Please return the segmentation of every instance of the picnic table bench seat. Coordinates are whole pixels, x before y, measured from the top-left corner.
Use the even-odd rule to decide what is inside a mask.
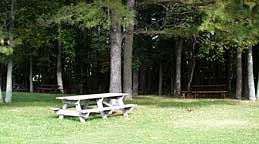
[[[134,104],[127,104],[123,106],[117,106],[105,107],[100,110],[101,109],[95,108],[91,108],[77,111],[73,110],[68,110],[60,108],[51,108],[51,110],[53,110],[56,114],[60,115],[69,116],[78,116],[86,118],[89,117],[90,114],[94,113],[96,114],[101,113],[101,111],[106,113],[109,114],[113,114],[111,113],[117,110],[125,109],[128,112],[132,111],[134,107],[138,106]]]
[[[126,111],[130,111],[135,107],[138,105],[134,104],[127,104],[125,105],[117,106],[109,105],[113,111],[114,110],[125,109]]]
[[[58,85],[53,85],[55,84],[51,85],[53,84],[44,84],[40,85],[34,89],[39,92],[44,92],[57,93],[58,91]]]
[[[64,116],[70,116],[81,117],[82,116],[80,112],[72,110],[62,109],[58,109],[60,110],[56,111],[56,114]]]
[[[85,117],[85,115],[88,115],[92,113],[100,113],[100,110],[96,108],[94,109],[89,109],[76,111],[74,110],[70,110],[59,108],[51,108],[51,110],[53,110],[56,114],[60,115],[69,116],[80,116]],[[113,109],[106,107],[108,108],[103,108],[103,110],[101,111],[107,112],[105,111],[110,111]]]
[[[101,112],[99,109],[89,109],[77,111],[73,110],[59,109],[59,110],[55,112],[59,115],[67,116],[71,116],[80,117],[84,119],[89,118],[87,117],[91,116],[89,115],[94,113],[97,114]],[[104,108],[102,111],[106,113],[110,113],[111,111],[111,109],[109,108]]]
[[[194,85],[191,87],[191,91],[182,91],[182,94],[184,97],[190,95],[194,98],[202,97],[206,96],[206,97],[210,96],[209,97],[213,96],[214,97],[218,97],[225,98],[228,92],[226,89],[227,89],[227,85],[223,84],[218,84],[220,85]]]
[[[23,92],[28,91],[28,90],[24,84],[14,84],[13,87],[14,90],[19,92]]]

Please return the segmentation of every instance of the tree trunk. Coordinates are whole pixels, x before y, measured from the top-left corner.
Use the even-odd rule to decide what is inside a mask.
[[[6,93],[5,102],[7,103],[11,103],[12,101],[12,75],[13,65],[13,61],[11,59],[8,61],[7,76],[6,89]]]
[[[175,82],[176,92],[176,96],[181,96],[181,62],[182,52],[183,44],[183,40],[181,37],[178,41],[177,47],[176,50],[176,78]]]
[[[163,76],[163,71],[162,64],[160,64],[159,71],[159,82],[158,95],[161,96],[162,94],[162,90]]]
[[[12,59],[9,59],[8,63],[7,74],[6,90],[6,94],[5,101],[7,103],[11,103],[12,101],[12,75],[13,67],[13,63]],[[17,1],[13,0],[12,0],[11,7],[10,18],[11,16],[10,22],[9,35],[10,47],[13,48],[14,48],[15,44],[14,45],[13,34],[14,25],[15,15],[14,9],[15,3]]]
[[[2,72],[1,74],[2,70],[0,67],[0,103],[3,103],[2,88]]]
[[[170,79],[170,94],[171,96],[175,94],[175,86],[174,88],[175,80],[174,81],[175,71],[174,73],[175,69],[174,69],[171,70]]]
[[[141,66],[140,69],[140,78],[139,76],[140,80],[140,90],[142,94],[145,94],[146,84],[146,75],[145,66]]]
[[[237,48],[237,62],[236,69],[237,67],[236,72],[236,94],[235,98],[237,99],[241,99],[242,93],[242,52],[240,48]]]
[[[120,93],[122,88],[121,81],[121,29],[118,17],[116,15],[116,10],[113,10],[111,14],[112,19],[111,36],[111,51],[110,55],[111,60],[110,85],[109,91],[112,93]]]
[[[123,92],[127,93],[129,95],[125,98],[128,99],[132,99],[132,58],[133,44],[133,40],[134,24],[129,24],[127,28],[127,31],[125,41],[124,58],[123,76]],[[128,0],[128,8],[132,11],[135,4],[135,0]]]
[[[32,57],[30,57],[30,66],[29,79],[29,83],[30,91],[32,94],[33,90],[33,74],[32,61]]]
[[[79,92],[81,95],[84,94],[84,89],[83,91],[84,85],[82,81],[80,81],[80,92]]]
[[[138,75],[139,77],[139,71],[134,69],[133,70],[133,96],[137,96],[138,94],[139,80]]]
[[[62,42],[60,41],[58,41],[58,47],[57,62],[57,71],[56,75],[57,73],[57,78],[58,90],[62,93],[64,93],[63,85],[62,74]]]
[[[148,71],[146,71],[146,76],[147,74],[146,79],[146,86],[147,94],[149,94],[153,93],[154,88],[153,87],[153,83],[155,80],[153,74],[154,73],[153,68],[154,70],[153,66],[150,66]]]
[[[249,100],[254,101],[256,100],[255,93],[254,79],[253,68],[253,64],[252,51],[252,47],[250,47],[248,53],[248,86],[249,96]]]
[[[192,59],[193,59],[192,68],[189,76],[189,80],[187,86],[187,90],[189,94],[191,91],[191,86],[193,78],[194,71],[196,64],[194,56]]]
[[[258,73],[258,77],[257,77],[257,90],[256,90],[256,98],[257,98],[257,100],[259,99],[259,69],[257,70],[257,73]],[[259,67],[258,67],[259,68]]]
[[[257,80],[257,86],[256,95],[256,99],[259,100],[259,80]],[[259,76],[259,71],[258,73],[258,78]]]
[[[228,54],[227,58],[228,57],[227,61],[227,65],[225,66],[228,66],[224,69],[227,69],[227,76],[226,78],[228,82],[228,90],[229,94],[233,95],[232,94],[232,87],[233,73],[233,56],[231,48],[230,51],[226,54]]]
[[[248,65],[247,59],[248,59],[247,57],[248,55],[246,51],[245,55],[241,55],[245,57],[241,59],[243,60],[242,62],[242,66],[243,64],[242,69],[243,69],[242,72],[243,74],[242,77],[243,75],[242,82],[243,80],[242,85],[242,97],[246,96],[244,97],[248,99],[249,99],[248,86],[248,72],[247,67],[248,69],[247,65]]]
[[[84,77],[83,74],[84,76],[84,71],[82,66],[80,66],[80,75],[79,88],[80,88],[79,92],[81,95],[84,94],[84,85],[85,81],[83,77]]]

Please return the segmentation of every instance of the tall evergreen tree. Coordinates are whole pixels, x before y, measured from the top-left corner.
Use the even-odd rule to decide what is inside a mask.
[[[116,9],[112,9],[111,12],[111,34],[110,32],[111,42],[111,63],[110,82],[110,87],[109,92],[114,93],[118,93],[122,92],[121,75],[121,41],[122,43],[121,34],[121,29],[120,20],[118,17],[118,12]]]
[[[7,72],[7,76],[6,89],[6,93],[5,102],[7,103],[11,103],[12,101],[12,77],[13,65],[13,61],[10,57],[8,61]],[[15,6],[16,0],[12,0],[11,4],[10,19],[9,35],[10,47],[13,48],[14,48],[15,45],[14,40],[14,34],[13,36],[14,30],[15,13]]]
[[[247,59],[248,63],[248,86],[249,96],[249,100],[254,101],[256,100],[255,91],[254,79],[253,68],[253,64],[252,51],[252,47],[250,47],[248,51],[248,56],[247,54],[248,61]]]
[[[123,64],[124,62],[123,69],[123,92],[127,93],[129,95],[125,98],[129,99],[132,99],[133,94],[132,91],[133,86],[132,85],[133,78],[132,75],[133,74],[132,69],[132,59],[133,45],[134,27],[134,23],[130,22],[127,27],[126,30],[125,46],[124,51],[124,57]],[[129,0],[127,1],[128,9],[132,11],[133,11],[135,3],[135,0]]]
[[[63,46],[63,42],[60,40],[58,40],[57,51],[58,51],[57,54],[57,69],[56,73],[57,77],[58,90],[62,93],[64,93],[63,84],[62,71],[63,67],[62,66],[62,60]],[[61,27],[59,25],[58,32],[60,36],[61,31]]]
[[[236,89],[235,98],[237,99],[241,99],[242,95],[242,52],[240,48],[237,48],[237,58],[236,62],[237,60],[236,71]]]
[[[2,70],[0,68],[0,103],[1,103],[5,102],[3,101],[2,90],[2,77],[1,79],[2,73],[1,74]]]
[[[181,95],[181,68],[182,62],[181,64],[182,59],[182,55],[183,43],[183,39],[180,38],[177,43],[176,48],[176,74],[175,83],[176,91],[176,95],[179,96]]]

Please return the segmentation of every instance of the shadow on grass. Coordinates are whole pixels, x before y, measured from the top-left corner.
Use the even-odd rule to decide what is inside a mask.
[[[53,113],[53,115],[49,116],[48,115],[48,119],[50,119],[58,121],[73,121],[77,122],[75,121],[80,122],[79,118],[77,117],[71,117],[73,116],[69,117],[71,116],[66,116],[62,119],[59,119],[59,116]]]
[[[12,103],[10,104],[0,104],[0,107],[4,106],[17,107],[35,106],[47,106],[61,104],[61,101],[55,99],[57,98],[55,97],[62,96],[62,94],[52,94],[38,93],[34,93],[18,92],[14,92],[13,94]]]
[[[236,101],[231,100],[227,99],[183,99],[167,97],[151,96],[138,96],[134,98],[135,99],[127,102],[130,103],[134,103],[139,105],[154,106],[165,108],[181,108],[198,107],[206,107],[216,105],[235,105],[239,103]]]
[[[158,96],[138,96],[133,99],[135,100],[128,101],[125,103],[132,103],[140,105],[149,106],[155,106],[163,108],[180,108],[199,107],[206,107],[214,105],[234,105],[238,103],[238,101],[231,100],[225,99],[182,99],[163,96],[164,97]],[[17,107],[41,106],[46,107],[53,107],[58,106],[58,107],[62,106],[62,102],[60,100],[56,100],[56,97],[61,96],[65,96],[61,94],[53,94],[35,93],[31,93],[15,92],[13,95],[13,103],[11,104],[0,104],[0,107],[4,106]]]
[[[28,102],[41,101],[45,101],[56,100],[56,97],[61,96],[63,95],[61,94],[55,94],[39,93],[26,93],[18,92],[20,93],[15,93],[13,94],[13,98],[14,102]]]
[[[108,120],[112,118],[119,117],[123,117],[123,115],[121,114],[116,114],[108,115],[107,119],[103,119],[101,115],[99,114],[94,114],[90,115],[86,120],[85,118],[86,123],[88,121],[99,121]],[[64,121],[62,120],[68,121],[66,120],[71,121],[75,121],[80,122],[80,121],[79,117],[68,116],[64,116],[64,117],[63,119],[59,119],[58,115],[51,115],[53,116],[48,116],[48,118],[50,118],[54,120],[54,119],[56,120],[60,120]]]

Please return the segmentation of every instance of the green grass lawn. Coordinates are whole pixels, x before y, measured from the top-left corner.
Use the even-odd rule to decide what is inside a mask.
[[[132,101],[128,101],[128,103],[134,103],[139,105],[127,118],[120,116],[111,116],[104,120],[98,116],[87,120],[86,123],[80,123],[78,118],[66,118],[60,121],[57,117],[49,108],[63,105],[58,101],[54,98],[59,95],[42,94],[14,93],[13,103],[9,105],[4,104],[0,104],[0,144],[92,144],[98,143],[107,144],[138,144],[143,143],[147,144],[180,143],[184,143],[188,144],[192,143],[207,144],[217,143],[224,144],[229,143],[238,144],[236,143],[252,144],[259,143],[259,108],[258,103],[253,103],[246,101],[242,101],[215,99],[177,99],[165,97],[149,96],[139,96]]]

